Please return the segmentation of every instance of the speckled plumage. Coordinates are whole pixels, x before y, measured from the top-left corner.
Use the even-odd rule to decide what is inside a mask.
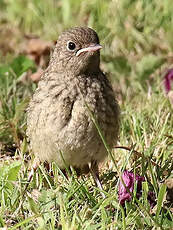
[[[64,32],[59,38],[47,69],[41,79],[30,103],[27,112],[27,134],[29,138],[32,151],[40,160],[49,162],[54,161],[62,168],[70,165],[78,167],[82,167],[87,164],[93,161],[100,162],[107,156],[107,152],[95,126],[87,106],[94,115],[104,136],[106,141],[111,148],[116,143],[119,127],[119,107],[115,98],[111,85],[99,67],[100,61],[100,55],[99,50],[92,52],[84,52],[76,57],[76,51],[94,44],[98,44],[99,40],[96,32],[89,28],[79,27]],[[70,40],[76,44],[76,50],[72,51],[67,50],[67,44]]]

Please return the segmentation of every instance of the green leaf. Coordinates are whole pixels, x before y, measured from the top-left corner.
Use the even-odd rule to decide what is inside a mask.
[[[163,201],[166,191],[166,186],[167,188],[166,184],[162,184],[159,191],[157,204],[156,217],[156,221],[159,217],[159,215],[162,207]]]
[[[144,200],[144,203],[148,211],[149,211],[150,207],[147,199],[148,195],[149,187],[148,189],[148,184],[146,181],[142,183],[142,188],[143,192],[142,192]]]
[[[4,201],[3,201],[5,204],[12,193],[13,190],[15,186],[16,185],[12,182],[15,181],[16,181],[18,176],[18,173],[21,167],[21,162],[17,161],[14,162],[10,164],[8,164],[10,163],[5,161],[3,166],[1,167],[0,168],[0,186],[1,190],[0,195],[0,199],[2,199],[3,197]]]
[[[11,181],[16,181],[18,174],[19,171],[21,167],[21,162],[17,161],[13,163],[9,166],[8,173],[8,180]]]
[[[17,56],[19,57],[15,58],[11,64],[11,67],[14,72],[18,78],[22,73],[23,73],[27,71],[29,69],[35,70],[33,69],[35,69],[35,65],[33,61],[30,59],[24,56]]]
[[[17,178],[18,173],[21,167],[21,163],[20,161],[16,161],[14,162],[9,165],[10,164],[6,165],[5,166],[5,163],[3,167],[0,167],[0,179],[3,178],[7,178],[8,180],[15,181]]]
[[[28,201],[31,209],[34,214],[39,214],[39,209],[35,201],[30,197],[28,197]]]

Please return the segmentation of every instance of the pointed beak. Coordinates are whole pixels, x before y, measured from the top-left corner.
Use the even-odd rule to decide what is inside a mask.
[[[101,49],[103,47],[101,45],[97,44],[93,44],[85,48],[83,48],[77,51],[76,56],[78,56],[82,53],[87,52],[94,52]]]

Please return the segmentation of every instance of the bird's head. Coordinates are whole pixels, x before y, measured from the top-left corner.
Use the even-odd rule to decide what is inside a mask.
[[[59,38],[56,45],[54,52],[51,59],[50,63],[56,71],[62,72],[66,71],[67,72],[71,72],[75,74],[81,74],[86,72],[97,73],[99,70],[100,58],[100,54],[99,50],[103,47],[99,44],[99,39],[96,32],[90,28],[84,27],[76,27],[74,28],[69,30],[62,33]]]

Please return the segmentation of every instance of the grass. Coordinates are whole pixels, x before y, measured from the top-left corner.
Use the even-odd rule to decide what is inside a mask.
[[[24,0],[1,0],[0,30],[3,31],[4,37],[0,38],[1,55],[0,60],[0,147],[1,151],[0,168],[0,227],[11,229],[55,229],[72,230],[83,229],[87,230],[98,229],[173,229],[173,223],[172,204],[166,200],[166,189],[165,182],[167,178],[172,177],[173,163],[173,136],[172,132],[173,122],[171,104],[163,92],[162,81],[165,70],[172,67],[172,57],[173,45],[172,38],[173,32],[172,21],[173,21],[171,0],[138,0],[106,1],[102,0],[74,1],[67,0],[61,1],[52,0],[48,1],[32,0],[28,1]],[[99,190],[94,184],[90,175],[78,178],[74,171],[68,180],[58,168],[53,162],[51,166],[54,176],[53,178],[41,164],[35,175],[25,194],[24,192],[31,162],[28,153],[28,146],[25,133],[26,129],[26,116],[25,112],[28,102],[36,87],[35,83],[28,80],[23,80],[24,76],[36,70],[37,66],[28,57],[21,55],[20,45],[24,42],[25,35],[34,34],[46,40],[55,40],[60,32],[69,27],[77,25],[87,25],[93,27],[98,33],[104,48],[102,52],[102,68],[110,78],[117,95],[121,109],[121,127],[118,145],[128,147],[130,151],[123,149],[114,149],[113,162],[110,155],[106,163],[101,168],[101,177],[106,197],[104,200]],[[117,192],[119,180],[119,174],[125,169],[131,170],[145,177],[142,195],[139,201],[135,199],[135,190],[133,201],[125,203],[125,209],[119,204]],[[147,190],[155,191],[157,205],[151,210],[147,200]],[[6,35],[10,31],[11,36]]]

